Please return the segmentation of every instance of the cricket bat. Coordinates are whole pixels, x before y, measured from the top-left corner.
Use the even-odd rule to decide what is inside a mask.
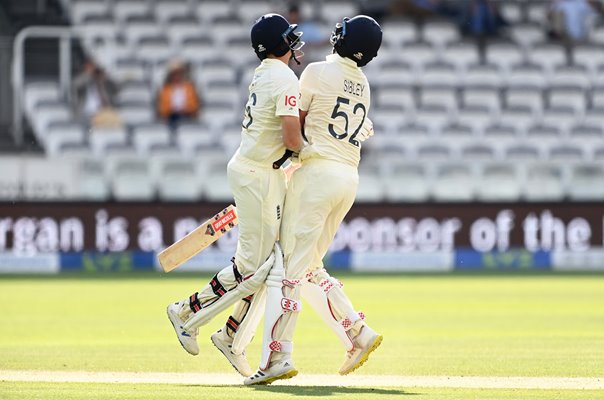
[[[160,264],[165,272],[169,272],[176,268],[209,246],[227,232],[237,225],[238,219],[235,206],[231,205],[215,215],[185,236],[158,254],[158,259]]]

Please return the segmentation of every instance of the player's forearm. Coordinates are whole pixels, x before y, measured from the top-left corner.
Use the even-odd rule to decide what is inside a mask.
[[[295,152],[299,152],[302,148],[304,144],[303,139],[301,133],[299,118],[290,116],[282,116],[283,143],[286,148]]]

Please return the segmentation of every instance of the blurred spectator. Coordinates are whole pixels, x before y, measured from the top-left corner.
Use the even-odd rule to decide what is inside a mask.
[[[174,128],[183,120],[196,118],[200,108],[200,101],[193,82],[188,75],[188,71],[185,65],[179,61],[174,61],[169,64],[166,79],[159,93],[157,107],[159,116],[168,123],[170,127]]]
[[[300,66],[294,62],[290,63],[290,68],[299,76],[309,62],[323,59],[326,55],[323,50],[324,46],[329,45],[329,32],[324,32],[318,24],[311,20],[307,20],[303,19],[299,6],[295,3],[291,3],[289,7],[287,17],[290,24],[298,24],[298,31],[303,32],[302,40],[306,43],[304,49],[305,55],[300,60]]]
[[[298,4],[293,3],[289,6],[287,20],[292,24],[297,24],[299,31],[303,32],[303,36],[302,40],[306,43],[306,46],[321,45],[327,44],[329,38],[325,36],[320,27],[315,21],[303,20]]]
[[[500,12],[498,4],[491,0],[469,0],[466,6],[461,10],[460,17],[461,31],[466,34],[479,37],[490,36],[496,36],[500,34],[501,29],[507,25]]]
[[[594,0],[552,0],[549,17],[550,21],[550,34],[555,37],[576,42],[587,40],[589,31],[590,19],[596,15],[596,11],[602,13],[602,4]]]
[[[84,64],[82,72],[75,77],[72,83],[72,97],[75,107],[76,114],[86,121],[85,122],[95,126],[118,126],[122,124],[118,114],[113,108],[115,95],[117,91],[114,83],[109,80],[104,71],[91,60],[87,60]]]

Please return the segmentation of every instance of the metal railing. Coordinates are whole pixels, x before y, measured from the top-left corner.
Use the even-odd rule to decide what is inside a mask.
[[[23,29],[16,35],[13,46],[12,76],[13,94],[13,132],[15,143],[20,146],[23,142],[24,95],[25,87],[25,44],[28,39],[55,39],[59,40],[59,77],[60,93],[65,99],[69,99],[70,94],[71,66],[71,39],[75,37],[80,37],[80,32],[72,27],[31,26]]]

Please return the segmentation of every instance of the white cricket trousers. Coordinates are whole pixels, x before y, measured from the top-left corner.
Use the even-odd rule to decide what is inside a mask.
[[[281,227],[280,238],[285,258],[286,278],[291,279],[302,279],[307,272],[323,268],[323,258],[327,252],[343,219],[353,205],[358,185],[358,172],[356,167],[335,161],[317,158],[312,158],[304,161],[301,167],[294,173],[286,194],[284,217]]]
[[[285,176],[282,169],[273,169],[271,164],[265,166],[244,158],[236,154],[229,163],[227,171],[229,184],[235,200],[239,222],[239,236],[235,260],[240,273],[246,275],[253,273],[269,256],[278,237],[286,190]]]
[[[182,318],[191,318],[190,312],[195,313],[212,304],[221,301],[221,297],[247,277],[255,273],[259,266],[263,264],[269,256],[278,237],[286,188],[285,173],[280,169],[273,169],[271,165],[266,166],[244,158],[237,153],[229,162],[227,170],[228,182],[234,197],[237,209],[239,234],[237,248],[233,264],[222,269],[199,291],[189,297],[187,306],[182,311]],[[231,336],[235,334],[246,316],[252,301],[251,295],[235,303],[233,311],[226,324],[227,333]]]

